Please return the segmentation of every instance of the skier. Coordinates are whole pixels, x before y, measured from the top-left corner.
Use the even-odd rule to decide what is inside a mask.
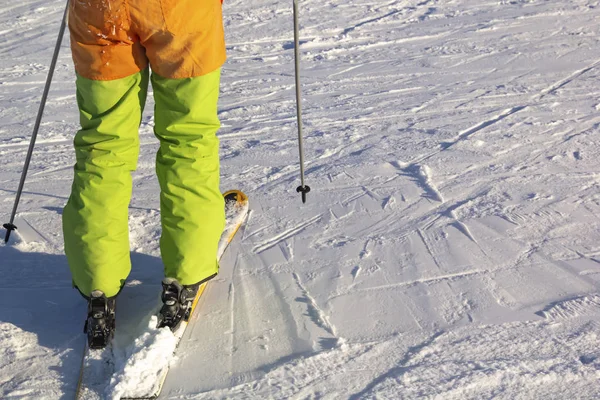
[[[226,61],[221,2],[217,0],[74,0],[69,5],[69,25],[72,52],[76,73],[77,98],[81,127],[74,139],[76,158],[72,191],[63,213],[63,228],[66,254],[74,285],[88,301],[88,316],[85,327],[91,348],[105,347],[113,333],[115,300],[131,270],[128,234],[128,210],[132,189],[131,172],[135,170],[139,151],[138,130],[150,80],[153,88],[155,103],[155,133],[160,143],[156,161],[156,172],[159,180],[162,233],[160,246],[165,272],[162,297],[164,304],[160,314],[164,325],[174,327],[194,297],[199,284],[213,278],[218,272],[217,245],[224,226],[224,202],[219,185],[219,163],[217,131],[220,126],[217,113],[221,65]]]

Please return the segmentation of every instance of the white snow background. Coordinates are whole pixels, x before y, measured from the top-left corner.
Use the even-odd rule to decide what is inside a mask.
[[[387,0],[300,0],[302,72],[308,184],[313,188],[304,206],[294,188],[299,185],[296,137],[291,0],[225,0],[224,9],[229,59],[224,67],[221,99],[222,189],[239,188],[249,194],[252,210],[246,226],[223,258],[221,274],[207,289],[200,308],[180,346],[161,399],[600,399],[600,104],[600,0]],[[69,192],[74,157],[70,141],[79,124],[74,92],[74,74],[67,38],[63,43],[40,134],[18,215],[21,234],[0,248],[0,397],[8,399],[70,399],[74,396],[84,341],[85,303],[72,287],[63,249],[60,216]],[[0,5],[0,223],[8,221],[64,7],[64,0],[4,1]],[[141,151],[130,211],[133,275],[119,299],[117,327],[137,326],[156,306],[161,276],[158,186],[154,173],[153,102],[149,100],[140,130]]]

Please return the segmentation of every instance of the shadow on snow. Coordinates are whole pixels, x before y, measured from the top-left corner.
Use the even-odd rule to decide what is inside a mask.
[[[11,324],[24,331],[35,335],[37,339],[37,346],[43,347],[60,359],[59,363],[48,367],[60,374],[62,398],[72,398],[76,389],[85,341],[83,327],[86,316],[86,302],[76,289],[72,288],[70,273],[65,255],[21,251],[9,244],[0,247],[0,273],[4,278],[0,284],[0,324]],[[138,253],[131,253],[132,271],[126,284],[119,296],[117,308],[117,330],[119,325],[140,324],[159,303],[160,284],[163,274],[163,267],[160,258]],[[4,236],[4,230],[0,229],[0,235]]]

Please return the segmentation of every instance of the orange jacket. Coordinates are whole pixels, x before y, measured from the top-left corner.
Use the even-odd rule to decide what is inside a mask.
[[[71,35],[71,46],[76,72],[83,77],[96,80],[110,80],[122,78],[136,73],[150,65],[154,72],[165,78],[186,78],[204,75],[218,69],[224,62],[226,57],[222,15],[222,0],[71,0],[69,14],[69,27]]]

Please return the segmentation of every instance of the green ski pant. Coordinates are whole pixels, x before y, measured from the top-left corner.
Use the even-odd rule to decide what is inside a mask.
[[[122,287],[131,270],[128,218],[128,209],[132,192],[131,172],[135,170],[139,153],[138,130],[147,93],[149,70],[120,79],[107,81],[91,80],[78,76],[76,83],[81,127],[74,139],[76,159],[72,192],[63,213],[63,228],[66,254],[74,284],[87,297],[95,290],[101,290],[109,297],[116,295]],[[155,101],[155,134],[161,143],[156,159],[156,171],[161,189],[160,198],[162,232],[160,248],[166,276],[175,278],[184,285],[196,283],[218,273],[218,264],[216,259],[218,242],[224,227],[224,204],[219,185],[219,145],[216,133],[220,126],[217,115],[220,75],[220,69],[203,76],[183,79],[168,79],[152,74],[151,78]]]

